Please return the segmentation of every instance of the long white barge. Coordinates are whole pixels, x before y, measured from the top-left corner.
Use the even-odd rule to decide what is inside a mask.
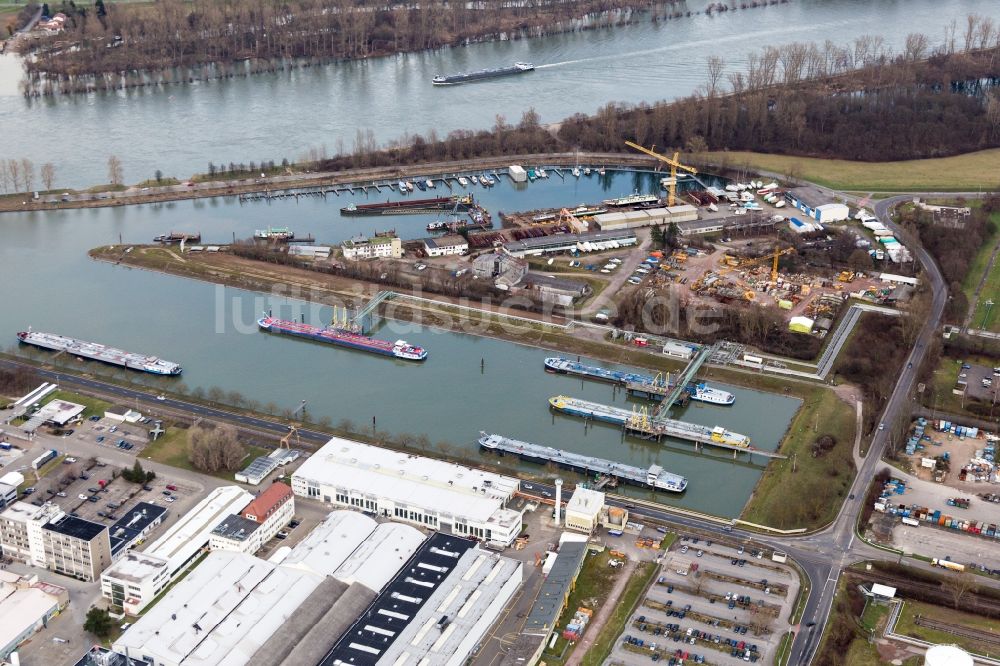
[[[34,331],[30,330],[17,333],[17,338],[23,343],[59,352],[65,352],[72,355],[157,375],[180,375],[183,369],[180,365],[157,357],[125,351],[98,343],[83,341],[60,335]]]
[[[685,477],[665,471],[660,465],[653,465],[645,469],[600,458],[592,457],[483,432],[478,442],[481,448],[499,453],[516,455],[522,459],[542,464],[552,462],[560,467],[587,474],[597,474],[618,479],[620,481],[664,491],[680,493],[686,489],[688,482]]]

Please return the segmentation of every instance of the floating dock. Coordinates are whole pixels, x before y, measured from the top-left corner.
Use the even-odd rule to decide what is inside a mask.
[[[644,438],[660,441],[664,436],[694,442],[696,450],[703,445],[732,450],[735,458],[737,453],[744,452],[760,455],[771,458],[787,458],[774,452],[755,449],[750,444],[750,437],[729,431],[720,426],[711,427],[670,419],[655,417],[651,419],[645,410],[633,411],[560,395],[549,399],[550,406],[557,411],[587,419],[591,419],[621,426],[625,432]]]
[[[683,492],[689,483],[685,477],[667,472],[660,465],[654,465],[647,469],[539,445],[483,432],[479,442],[481,448],[503,454],[514,454],[525,460],[545,464],[551,462],[563,468],[586,474],[592,473],[635,485],[670,492]]]
[[[342,215],[349,216],[419,214],[450,210],[465,211],[475,203],[471,196],[446,196],[426,199],[408,199],[367,204],[351,204],[340,209]]]

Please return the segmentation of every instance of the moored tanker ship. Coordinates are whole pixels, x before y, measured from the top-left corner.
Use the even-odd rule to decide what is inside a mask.
[[[34,331],[30,330],[17,333],[17,338],[23,343],[58,352],[64,352],[76,356],[153,374],[174,376],[182,373],[182,367],[178,364],[153,356],[129,352],[97,343],[84,341],[61,335]]]
[[[304,338],[386,356],[413,361],[424,361],[427,357],[427,352],[423,348],[412,345],[403,340],[392,342],[378,339],[336,327],[320,327],[293,321],[265,316],[258,320],[259,328],[268,332]]]

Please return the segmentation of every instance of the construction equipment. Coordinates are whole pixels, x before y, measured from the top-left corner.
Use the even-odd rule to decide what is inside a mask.
[[[667,205],[674,206],[676,199],[676,191],[677,173],[678,169],[682,169],[696,175],[698,170],[693,167],[685,165],[679,162],[680,152],[675,152],[672,159],[660,154],[651,149],[646,148],[630,141],[625,141],[626,145],[638,151],[653,157],[670,166],[670,177],[667,183],[668,194]]]
[[[794,246],[779,250],[777,249],[767,255],[761,257],[750,259],[746,259],[738,262],[738,266],[732,266],[728,260],[724,259],[727,266],[721,268],[716,272],[721,275],[728,273],[738,267],[745,267],[771,261],[772,265],[770,280],[773,284],[777,284],[778,270],[778,261],[781,256],[795,252]]]
[[[289,425],[289,430],[287,434],[281,438],[279,448],[283,448],[287,449],[290,448],[289,443],[292,436],[295,435],[296,443],[299,444],[300,440],[298,432],[298,428],[294,425]]]

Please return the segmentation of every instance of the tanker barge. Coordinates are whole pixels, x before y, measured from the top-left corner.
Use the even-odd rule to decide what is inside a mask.
[[[568,469],[584,474],[597,474],[642,487],[650,487],[656,490],[681,493],[686,489],[688,482],[685,477],[667,472],[660,465],[653,465],[646,469],[599,458],[592,457],[483,432],[478,442],[481,448],[502,454],[513,454],[524,460],[544,464],[552,462],[562,468]]]
[[[439,211],[467,211],[474,202],[472,196],[461,196],[438,197],[426,199],[412,199],[366,204],[351,204],[340,209],[341,214],[347,216],[367,216],[413,214],[424,214]]]
[[[750,449],[750,437],[729,431],[720,426],[711,427],[670,419],[652,419],[642,414],[620,408],[560,395],[549,399],[550,407],[563,413],[613,424],[639,431],[712,445],[719,445],[725,448]]]
[[[427,357],[427,352],[423,348],[411,345],[402,339],[392,342],[373,338],[344,329],[333,327],[320,327],[298,322],[274,318],[270,316],[264,316],[257,322],[260,329],[272,333],[304,338],[316,341],[411,361],[424,361]]]
[[[61,335],[32,331],[29,327],[28,331],[16,333],[20,342],[41,348],[61,352],[126,368],[158,375],[176,376],[182,373],[181,365],[157,357],[134,353],[106,346],[98,343],[83,341]]]
[[[453,85],[487,79],[526,73],[534,70],[534,64],[525,62],[517,62],[512,66],[489,69],[451,75],[437,75],[432,80],[433,85]]]
[[[573,375],[618,384],[623,386],[634,384],[652,387],[671,388],[661,377],[644,374],[621,371],[583,364],[560,357],[549,357],[544,360],[546,371],[561,374]],[[711,404],[724,405],[733,405],[736,396],[728,392],[711,387],[703,383],[691,383],[685,389],[691,399]]]

